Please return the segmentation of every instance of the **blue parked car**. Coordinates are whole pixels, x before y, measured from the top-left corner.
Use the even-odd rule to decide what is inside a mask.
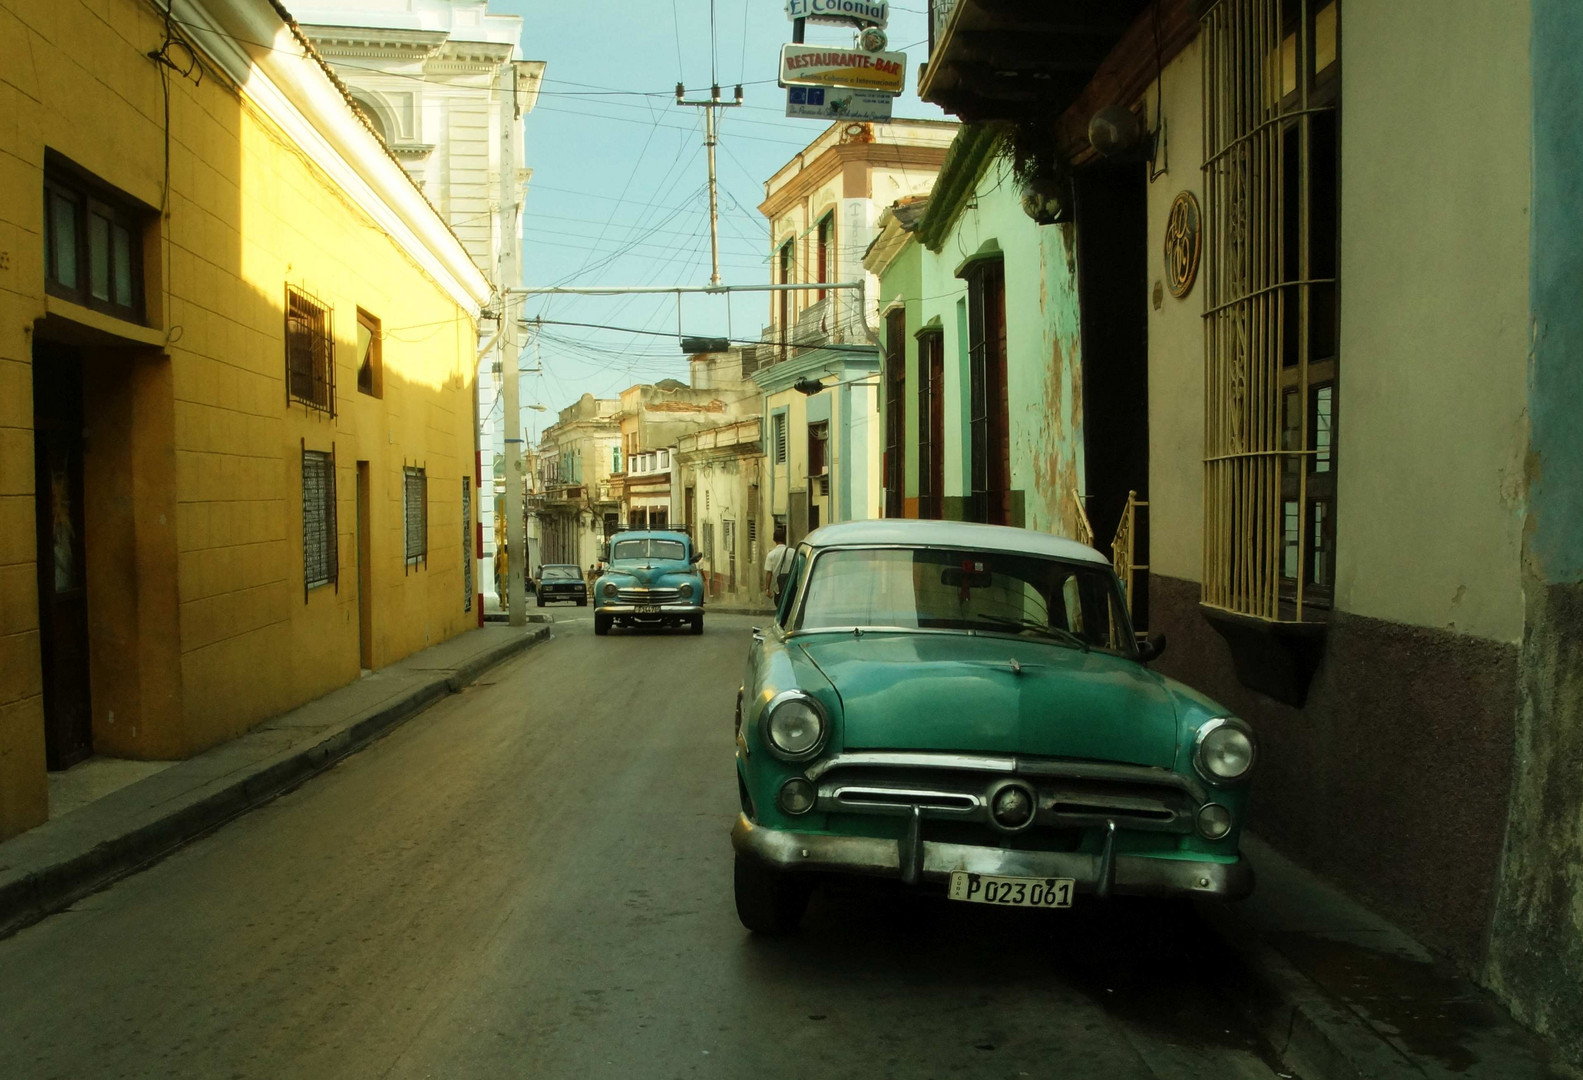
[[[694,550],[690,537],[684,533],[666,530],[638,530],[619,533],[611,538],[608,569],[594,583],[594,628],[597,635],[606,635],[612,626],[689,626],[694,634],[702,633],[704,589],[702,578],[695,565],[703,556]]]

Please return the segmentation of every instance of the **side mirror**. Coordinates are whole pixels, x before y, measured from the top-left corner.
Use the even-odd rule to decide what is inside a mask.
[[[694,550],[689,559],[689,564],[696,564],[704,558],[703,552]]]
[[[1149,662],[1156,659],[1164,653],[1167,642],[1166,635],[1162,632],[1147,636],[1141,635],[1138,644],[1138,657],[1143,662]]]

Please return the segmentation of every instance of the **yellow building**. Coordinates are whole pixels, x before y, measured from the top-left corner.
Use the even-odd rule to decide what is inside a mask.
[[[170,21],[146,0],[0,0],[0,715],[0,840],[47,819],[47,772],[94,754],[151,759],[184,757],[477,622],[470,536],[475,469],[475,322],[490,293],[474,263],[272,0],[188,0]]]

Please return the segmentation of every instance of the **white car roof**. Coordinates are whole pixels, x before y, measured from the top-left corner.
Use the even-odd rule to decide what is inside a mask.
[[[908,519],[880,519],[826,525],[809,534],[803,542],[815,548],[884,545],[957,547],[988,551],[1037,555],[1107,565],[1110,561],[1093,548],[1077,541],[1029,529],[964,522]]]

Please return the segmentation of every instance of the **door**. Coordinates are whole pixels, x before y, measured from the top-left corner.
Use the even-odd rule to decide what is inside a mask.
[[[1148,384],[1149,252],[1147,238],[1147,165],[1135,164],[1097,166],[1080,172],[1075,179],[1082,355],[1083,418],[1086,508],[1098,549],[1107,554],[1126,510],[1128,491],[1135,491],[1139,499],[1147,501],[1149,471]],[[1147,578],[1141,574],[1134,580],[1133,619],[1136,626],[1147,626]],[[1135,563],[1148,565],[1147,520],[1135,524]]]
[[[358,602],[359,622],[360,666],[370,671],[374,666],[373,643],[371,530],[370,513],[371,503],[370,480],[370,462],[359,459],[356,464]]]
[[[67,768],[92,754],[88,621],[83,508],[83,423],[81,358],[75,350],[38,341],[33,352],[38,599],[47,767],[53,771]]]

